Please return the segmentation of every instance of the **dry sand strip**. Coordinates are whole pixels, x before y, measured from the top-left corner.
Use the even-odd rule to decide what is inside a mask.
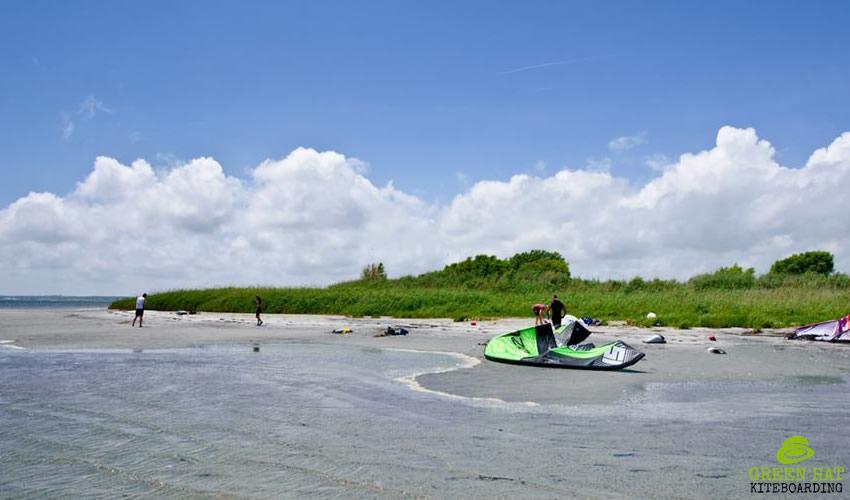
[[[646,353],[646,358],[629,369],[615,372],[551,369],[507,365],[486,361],[476,364],[459,361],[457,370],[421,374],[408,381],[430,391],[472,398],[490,398],[519,403],[596,403],[627,398],[640,398],[651,384],[662,383],[778,381],[797,378],[816,377],[839,380],[850,376],[850,347],[834,344],[785,340],[786,329],[755,334],[745,329],[702,329],[640,328],[625,326],[594,327],[589,341],[601,343],[618,338]],[[492,336],[530,325],[530,319],[518,318],[472,323],[458,323],[445,319],[346,318],[341,316],[285,315],[264,315],[265,326],[257,327],[251,314],[209,313],[179,316],[171,312],[147,311],[143,328],[131,328],[132,312],[97,310],[0,310],[0,336],[16,340],[1,345],[32,349],[128,349],[177,348],[216,344],[230,344],[299,343],[339,345],[456,353],[483,360],[483,346]],[[402,325],[411,332],[401,337],[375,337],[390,325]],[[657,332],[667,337],[667,344],[643,344],[641,340]],[[352,333],[343,335],[329,333],[343,327],[352,328]],[[710,354],[708,348],[721,347],[727,354]]]

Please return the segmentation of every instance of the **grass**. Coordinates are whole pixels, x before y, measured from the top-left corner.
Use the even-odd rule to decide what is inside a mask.
[[[772,272],[757,278],[753,269],[743,269],[736,265],[694,277],[686,282],[636,279],[628,281],[593,281],[570,278],[569,266],[559,253],[534,249],[502,260],[494,256],[480,255],[429,273],[388,280],[382,264],[371,264],[364,269],[361,279],[322,288],[229,288],[167,291],[149,295],[146,307],[156,310],[190,310],[212,312],[254,312],[254,295],[262,296],[266,313],[347,315],[352,317],[385,316],[416,318],[453,318],[458,321],[504,317],[531,317],[532,304],[548,301],[554,291],[567,305],[568,313],[581,317],[588,316],[605,321],[622,320],[640,326],[661,325],[681,328],[702,327],[744,327],[756,329],[796,326],[839,317],[850,313],[850,276],[832,273],[781,274]],[[133,309],[134,298],[115,301],[110,307],[117,309]],[[645,318],[649,311],[658,316],[652,320]]]
[[[615,282],[586,282],[577,280],[560,289],[544,288],[518,291],[414,286],[389,280],[375,283],[351,282],[324,288],[226,288],[195,290],[178,290],[149,294],[147,308],[157,310],[193,310],[209,312],[254,312],[254,295],[260,295],[264,302],[264,313],[332,314],[356,317],[385,316],[416,318],[451,318],[459,320],[531,316],[531,304],[548,300],[554,291],[565,301],[570,314],[609,320],[623,320],[638,325],[658,324],[682,328],[699,327],[732,327],[765,328],[795,326],[839,317],[850,312],[850,289],[793,285],[744,289],[700,289],[685,283],[665,282],[661,285],[640,287],[617,286]],[[111,307],[118,309],[133,309],[134,298],[115,301]],[[657,314],[656,320],[646,320],[646,314],[651,311]]]

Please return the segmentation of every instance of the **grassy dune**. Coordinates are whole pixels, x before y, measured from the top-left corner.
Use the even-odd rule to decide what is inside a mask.
[[[799,325],[838,317],[850,313],[850,290],[833,287],[791,285],[772,288],[730,289],[698,289],[688,284],[665,282],[661,285],[642,288],[612,287],[610,283],[576,282],[563,287],[515,292],[500,290],[478,290],[458,288],[419,288],[388,281],[379,283],[350,283],[323,288],[230,288],[168,291],[149,295],[148,308],[159,310],[192,310],[212,312],[253,312],[253,297],[261,295],[266,313],[331,314],[354,316],[389,316],[414,318],[445,317],[461,320],[502,317],[531,316],[531,304],[548,300],[555,291],[567,305],[569,314],[612,320],[626,320],[639,325],[649,325],[646,315],[650,310],[658,315],[655,321],[664,325],[685,328],[697,326],[767,328]],[[112,303],[112,308],[133,309],[134,299],[130,298]]]
[[[228,288],[168,291],[149,295],[147,308],[162,310],[191,310],[211,312],[253,312],[255,295],[262,296],[266,313],[327,314],[355,316],[388,316],[414,318],[453,318],[457,320],[531,316],[531,305],[540,302],[548,302],[554,292],[566,303],[569,313],[581,317],[588,316],[606,321],[623,320],[639,325],[657,324],[682,328],[697,327],[746,327],[755,329],[801,325],[835,318],[850,313],[850,276],[832,273],[832,256],[824,252],[810,252],[779,261],[773,266],[792,264],[798,267],[793,273],[775,271],[756,278],[754,270],[734,266],[694,277],[686,282],[636,279],[629,281],[591,281],[571,278],[568,265],[559,253],[535,250],[504,259],[482,255],[446,266],[444,270],[387,280],[382,263],[365,267],[361,279],[324,288]],[[113,302],[112,309],[132,309],[135,299],[129,298]],[[650,311],[658,314],[656,319],[648,320],[645,315]],[[799,272],[807,267],[819,272]]]

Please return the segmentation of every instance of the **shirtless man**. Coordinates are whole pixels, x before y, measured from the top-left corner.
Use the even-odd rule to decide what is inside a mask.
[[[533,306],[532,310],[535,316],[535,326],[545,324],[546,321],[545,316],[546,312],[549,310],[549,306],[545,304],[538,303]]]

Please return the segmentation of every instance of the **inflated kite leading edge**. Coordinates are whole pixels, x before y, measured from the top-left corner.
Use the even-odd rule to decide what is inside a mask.
[[[619,340],[599,346],[591,344],[578,344],[589,336],[590,332],[580,321],[572,320],[555,330],[549,323],[496,336],[489,341],[484,352],[485,358],[492,361],[535,366],[578,369],[613,370],[625,368],[639,362],[645,355]]]

